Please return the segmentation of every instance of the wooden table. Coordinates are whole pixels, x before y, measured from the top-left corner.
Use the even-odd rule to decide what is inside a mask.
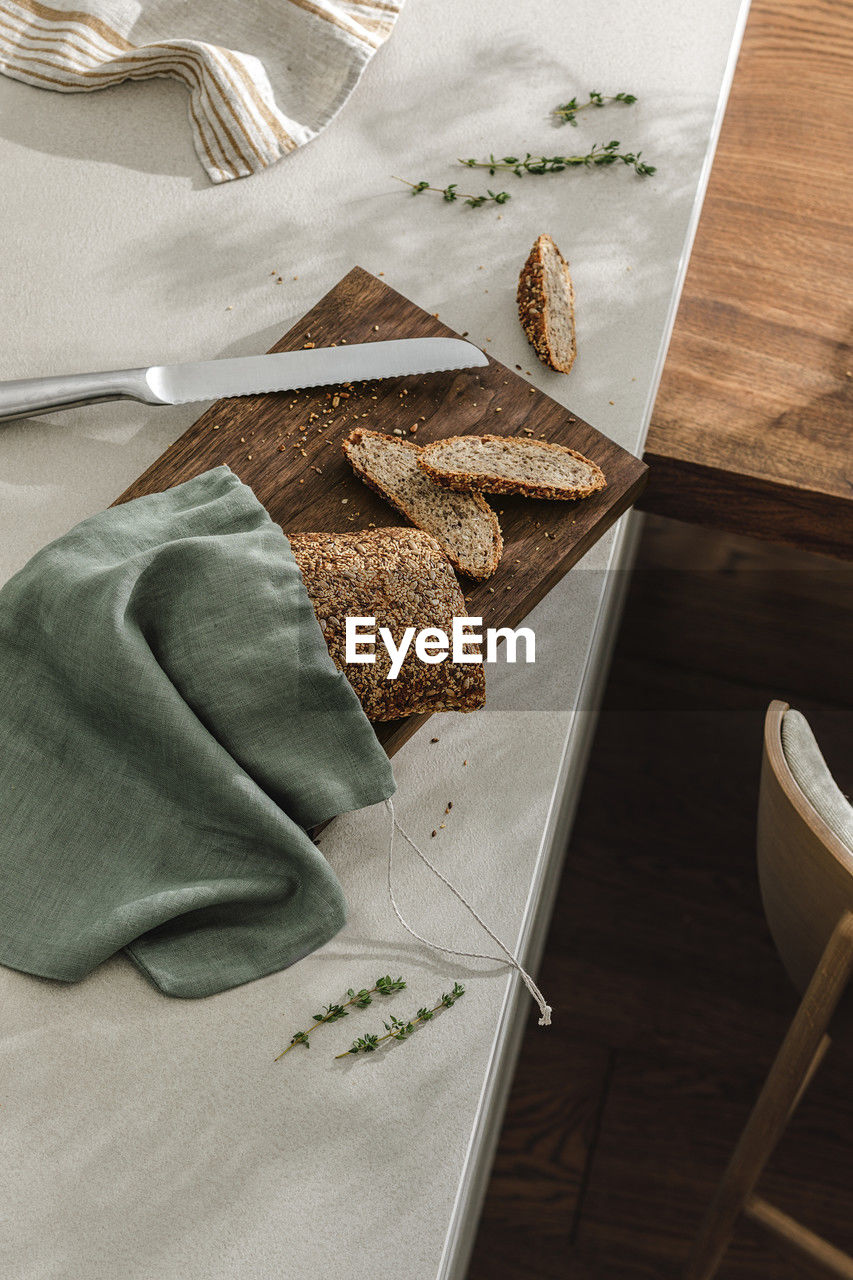
[[[853,467],[850,434],[853,364],[849,344],[853,238],[849,228],[853,193],[849,155],[853,113],[853,29],[849,7],[837,0],[753,0],[751,11],[646,448],[651,477],[642,506],[659,513],[840,556],[853,557]]]

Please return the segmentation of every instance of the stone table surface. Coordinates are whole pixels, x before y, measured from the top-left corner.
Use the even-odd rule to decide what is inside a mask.
[[[12,378],[263,351],[352,265],[361,264],[477,342],[629,449],[641,452],[745,15],[742,0],[650,0],[642,6],[604,0],[545,6],[530,0],[412,0],[339,119],[315,142],[259,177],[212,188],[192,151],[183,89],[167,81],[61,96],[0,78],[0,210],[7,248],[0,283],[5,329],[0,376]],[[329,945],[289,970],[202,1002],[168,1000],[120,956],[74,987],[0,970],[4,1188],[0,1245],[3,1276],[43,1280],[256,1280],[364,1275],[422,1280],[461,1275],[528,998],[502,966],[432,953],[401,931],[385,894],[386,816],[381,807],[336,819],[321,840],[349,900],[350,923]],[[631,522],[623,520],[530,615],[537,637],[537,665],[491,671],[489,707],[475,716],[445,716],[415,736],[394,760],[400,818],[504,938],[535,958],[570,825],[630,554]],[[196,417],[197,406],[161,410],[131,403],[87,408],[4,427],[0,436],[0,578],[7,578],[44,544],[108,504]],[[454,181],[456,156],[566,148],[617,137],[659,165],[655,178],[639,179],[622,166],[506,182],[512,201],[475,211],[405,194],[391,176]],[[429,1001],[457,977],[467,984],[465,1000],[412,1041],[365,1059],[332,1060],[376,1015],[330,1027],[312,1050],[272,1059],[319,1006],[387,971],[404,973],[411,989],[392,1006],[400,1013]],[[534,238],[547,229],[570,259],[577,295],[579,357],[568,379],[537,364],[515,319],[515,278]],[[493,950],[443,887],[402,855],[397,894],[419,931],[467,951]],[[582,116],[578,129],[554,128],[548,109],[589,88],[637,93],[637,106]],[[460,171],[479,190],[490,179]],[[562,993],[548,992],[558,1019]]]

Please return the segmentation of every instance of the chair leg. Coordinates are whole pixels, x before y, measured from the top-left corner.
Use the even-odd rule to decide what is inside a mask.
[[[684,1272],[684,1280],[712,1280],[727,1249],[739,1217],[825,1050],[826,1030],[853,971],[853,915],[847,913],[833,932],[748,1120],[699,1231]]]
[[[744,1215],[775,1237],[788,1253],[794,1253],[808,1268],[808,1273],[835,1277],[839,1280],[853,1280],[853,1258],[836,1248],[772,1205],[756,1196],[751,1196],[744,1206]]]
[[[790,1109],[787,1120],[790,1122],[810,1084],[821,1064],[831,1044],[830,1036],[824,1034],[820,1042]]]

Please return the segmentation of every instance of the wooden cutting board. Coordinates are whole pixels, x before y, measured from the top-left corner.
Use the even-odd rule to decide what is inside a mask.
[[[548,502],[506,497],[494,498],[506,544],[502,563],[487,584],[461,579],[469,614],[484,618],[484,627],[516,626],[636,499],[646,481],[646,465],[492,358],[487,367],[358,384],[348,396],[331,387],[222,400],[211,406],[117,501],[122,502],[174,486],[224,462],[248,485],[285,532],[352,531],[369,526],[400,526],[403,518],[352,474],[339,443],[356,425],[388,433],[397,428],[419,443],[460,433],[525,434],[575,448],[602,466],[608,487],[581,502]],[[407,337],[460,335],[361,268],[354,268],[271,349],[277,351]],[[391,756],[428,717],[413,716],[403,720],[376,724],[377,735]]]

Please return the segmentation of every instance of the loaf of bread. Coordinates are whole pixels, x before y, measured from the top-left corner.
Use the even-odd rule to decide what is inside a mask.
[[[434,483],[418,465],[419,447],[413,443],[366,429],[355,429],[343,442],[343,450],[356,474],[415,525],[433,536],[456,569],[477,580],[488,578],[496,569],[502,555],[502,536],[496,515],[481,495],[452,493]]]
[[[430,665],[417,656],[412,642],[396,679],[387,679],[391,663],[386,647],[379,640],[379,627],[388,627],[397,646],[406,628],[438,628],[451,636],[453,616],[467,616],[465,602],[452,568],[437,541],[428,534],[412,528],[391,528],[345,533],[305,533],[289,535],[289,541],[332,658],[350,682],[368,717],[379,722],[416,714],[449,710],[472,711],[485,705],[485,679],[483,663],[454,663],[450,657]],[[375,617],[376,644],[374,664],[346,663],[345,651],[345,617]],[[468,645],[467,652],[478,651]]]
[[[520,321],[525,332],[541,361],[557,371],[569,373],[577,354],[574,307],[574,292],[568,264],[549,235],[543,234],[537,238],[521,272],[517,292],[517,301]]]
[[[606,486],[604,474],[595,463],[570,448],[532,439],[491,435],[466,435],[445,438],[426,445],[419,452],[418,463],[437,484],[459,491],[477,491],[495,494],[515,494],[544,499],[576,499],[588,496]]]

